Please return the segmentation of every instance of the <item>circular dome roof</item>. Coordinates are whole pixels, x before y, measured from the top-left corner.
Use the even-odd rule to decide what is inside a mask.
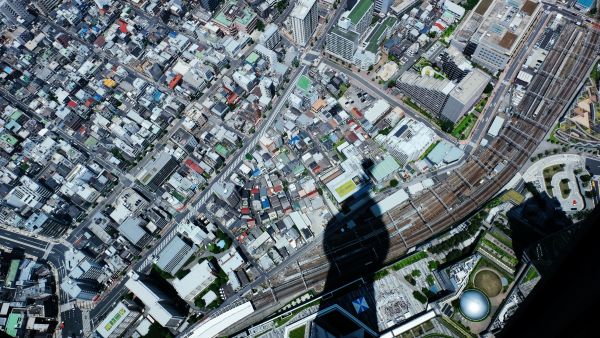
[[[460,310],[463,315],[468,319],[472,321],[480,321],[487,317],[489,313],[490,309],[490,304],[488,298],[480,291],[475,289],[471,289],[464,292],[463,293],[460,298]]]

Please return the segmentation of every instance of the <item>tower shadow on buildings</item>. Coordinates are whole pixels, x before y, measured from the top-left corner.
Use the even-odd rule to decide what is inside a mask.
[[[329,269],[322,294],[319,312],[310,329],[310,337],[376,337],[378,332],[376,302],[373,285],[375,278],[375,273],[383,267],[390,247],[390,241],[388,232],[382,219],[373,215],[369,207],[376,203],[367,195],[351,197],[343,206],[344,213],[338,215],[328,223],[324,231],[323,246],[329,262]],[[372,161],[367,160],[362,163],[363,169],[372,167]]]

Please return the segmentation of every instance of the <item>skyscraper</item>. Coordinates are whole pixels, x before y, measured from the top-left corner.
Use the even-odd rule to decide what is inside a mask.
[[[22,22],[27,23],[33,20],[35,18],[26,11],[25,1],[6,0],[0,0],[0,12],[7,22],[13,24],[17,24]]]
[[[316,0],[300,0],[291,13],[289,19],[295,42],[302,46],[306,46],[318,24],[318,6]]]
[[[350,11],[344,14],[340,20],[350,20],[349,30],[355,31],[361,35],[365,33],[368,29],[371,24],[373,16],[373,11],[374,5],[372,0],[359,0],[353,7]]]
[[[62,0],[36,0],[31,3],[41,12],[42,12],[46,14],[50,13],[61,1]]]
[[[220,0],[201,0],[201,4],[203,8],[209,11],[213,11],[218,7],[219,1]]]
[[[389,8],[393,2],[392,0],[375,0],[374,7],[374,11],[383,14],[387,14]]]
[[[353,62],[353,57],[357,49],[360,35],[354,31],[347,30],[339,26],[334,26],[331,30],[326,37],[326,47],[327,51],[342,58],[348,62]]]

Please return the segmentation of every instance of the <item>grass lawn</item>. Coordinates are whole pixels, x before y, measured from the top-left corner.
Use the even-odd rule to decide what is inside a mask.
[[[513,248],[512,241],[512,239],[499,229],[498,228],[494,228],[490,233],[493,237],[505,245],[510,248]]]
[[[351,179],[349,180],[338,187],[335,190],[338,195],[343,198],[351,192],[356,189],[356,185]]]
[[[274,320],[274,323],[275,327],[279,327],[285,324],[301,311],[309,307],[313,306],[317,306],[320,304],[320,300],[314,300],[299,307],[291,311],[286,315],[278,318]]]
[[[568,179],[564,179],[560,181],[559,185],[561,192],[562,198],[566,198],[568,197],[570,193],[570,189],[568,184],[569,180]]]
[[[551,179],[555,174],[559,172],[564,171],[563,167],[559,164],[558,165],[554,165],[549,167],[546,167],[543,171],[543,175],[545,179],[548,178],[550,178]]]
[[[498,246],[494,243],[485,238],[482,238],[481,243],[484,249],[497,257],[501,260],[510,265],[515,266],[518,262],[517,258],[507,252]]]
[[[513,276],[507,272],[497,264],[491,261],[487,257],[482,257],[474,268],[469,278],[466,288],[470,288],[474,287],[473,281],[476,274],[479,271],[483,268],[486,267],[491,269],[498,273],[499,276],[506,278],[509,285],[514,280]]]
[[[499,294],[502,289],[501,281],[499,277],[495,272],[488,270],[483,270],[476,273],[473,284],[477,288],[481,290],[489,297],[493,297]]]
[[[546,191],[550,197],[553,197],[551,182],[552,177],[557,173],[561,171],[564,171],[563,166],[559,165],[555,165],[548,167],[543,170],[543,174],[546,185]]]
[[[458,139],[466,139],[478,118],[472,113],[469,113],[462,118],[456,125],[454,129],[452,130],[451,134]]]
[[[457,25],[455,24],[448,26],[446,29],[442,34],[440,38],[440,40],[446,41],[452,34],[455,30]]]
[[[350,86],[346,84],[342,84],[340,85],[340,89],[339,93],[338,98],[341,98],[345,93]]]
[[[304,75],[302,75],[298,80],[297,85],[299,88],[306,92],[308,91],[312,83],[310,79]]]
[[[424,259],[428,257],[428,256],[427,252],[421,251],[420,252],[402,259],[391,266],[394,271],[397,271],[418,261]]]
[[[553,143],[558,143],[560,142],[555,136],[556,131],[560,128],[560,123],[557,123],[553,129],[549,137],[549,141]]]
[[[303,325],[299,327],[294,329],[289,332],[289,338],[304,338],[306,327],[307,326]]]
[[[499,199],[503,202],[511,201],[516,204],[521,204],[524,200],[525,199],[523,195],[512,189],[504,193]]]
[[[484,97],[476,104],[474,109],[478,112],[481,113],[486,104],[488,100],[488,97]]]
[[[532,280],[538,277],[539,275],[539,274],[536,268],[533,265],[529,267],[523,280],[523,282],[527,282]]]

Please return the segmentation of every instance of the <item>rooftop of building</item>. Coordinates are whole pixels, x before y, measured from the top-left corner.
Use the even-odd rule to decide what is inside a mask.
[[[396,23],[396,19],[392,17],[388,17],[383,21],[378,23],[376,28],[372,31],[371,35],[367,39],[368,43],[365,49],[372,53],[376,53],[378,50],[381,42],[382,36],[387,29],[391,29]]]
[[[317,0],[300,0],[296,5],[290,14],[290,16],[296,18],[300,19],[304,19],[308,14],[310,10],[314,5],[316,1]]]
[[[197,286],[205,283],[205,281],[209,280],[211,281],[216,279],[212,272],[209,261],[206,260],[201,263],[196,264],[191,268],[189,273],[181,279],[178,278],[173,281],[173,285],[178,294],[185,297],[195,290]]]
[[[247,7],[243,6],[239,6],[236,2],[229,2],[222,7],[222,10],[217,13],[213,20],[218,23],[224,26],[229,26],[235,22],[243,26],[249,25],[256,16],[256,15],[252,10]]]
[[[373,1],[371,0],[359,0],[354,6],[351,10],[348,17],[354,25],[358,24],[358,23],[362,18],[371,6],[373,6]]]
[[[483,0],[476,8],[474,12],[469,18],[468,22],[464,22],[463,27],[468,31],[474,31],[471,39],[490,46],[503,52],[510,54],[514,51],[519,41],[531,23],[534,15],[539,9],[539,2],[528,0]]]
[[[470,72],[453,88],[452,95],[454,98],[464,103],[468,102],[474,95],[480,95],[482,91],[492,78],[488,74],[479,69],[475,69]]]
[[[400,166],[394,158],[390,155],[386,155],[382,161],[376,164],[370,168],[370,174],[374,177],[376,181],[380,181],[391,174],[400,169]]]
[[[180,236],[174,236],[168,244],[164,248],[159,254],[159,258],[156,262],[156,264],[159,268],[164,269],[179,252],[183,250],[191,250],[192,246],[184,241]]]
[[[338,27],[340,26],[335,25],[330,31],[331,34],[334,34],[342,37],[348,40],[354,41],[358,41],[359,35],[359,34],[353,31],[348,30]]]
[[[9,336],[16,337],[19,329],[23,326],[23,324],[24,314],[20,312],[15,312],[13,311],[8,317],[6,322],[5,331]]]
[[[445,94],[449,94],[455,86],[453,82],[445,78],[441,79],[434,77],[426,76],[422,76],[416,72],[408,71],[403,73],[399,80],[410,85],[413,85],[431,90],[439,91]]]
[[[7,273],[5,282],[8,285],[12,284],[16,278],[19,268],[20,262],[21,261],[17,259],[13,259],[10,264],[9,269]]]
[[[128,315],[131,312],[123,302],[119,302],[112,311],[111,310],[105,319],[101,322],[96,330],[102,337],[109,337],[110,335]]]
[[[463,70],[469,70],[473,68],[473,67],[470,61],[466,58],[462,52],[455,47],[451,45],[449,47],[444,50],[447,54],[457,66],[459,68]]]
[[[140,180],[143,184],[147,184],[173,157],[170,154],[163,151],[159,153],[153,161],[148,164],[146,168],[142,173],[145,173]]]

